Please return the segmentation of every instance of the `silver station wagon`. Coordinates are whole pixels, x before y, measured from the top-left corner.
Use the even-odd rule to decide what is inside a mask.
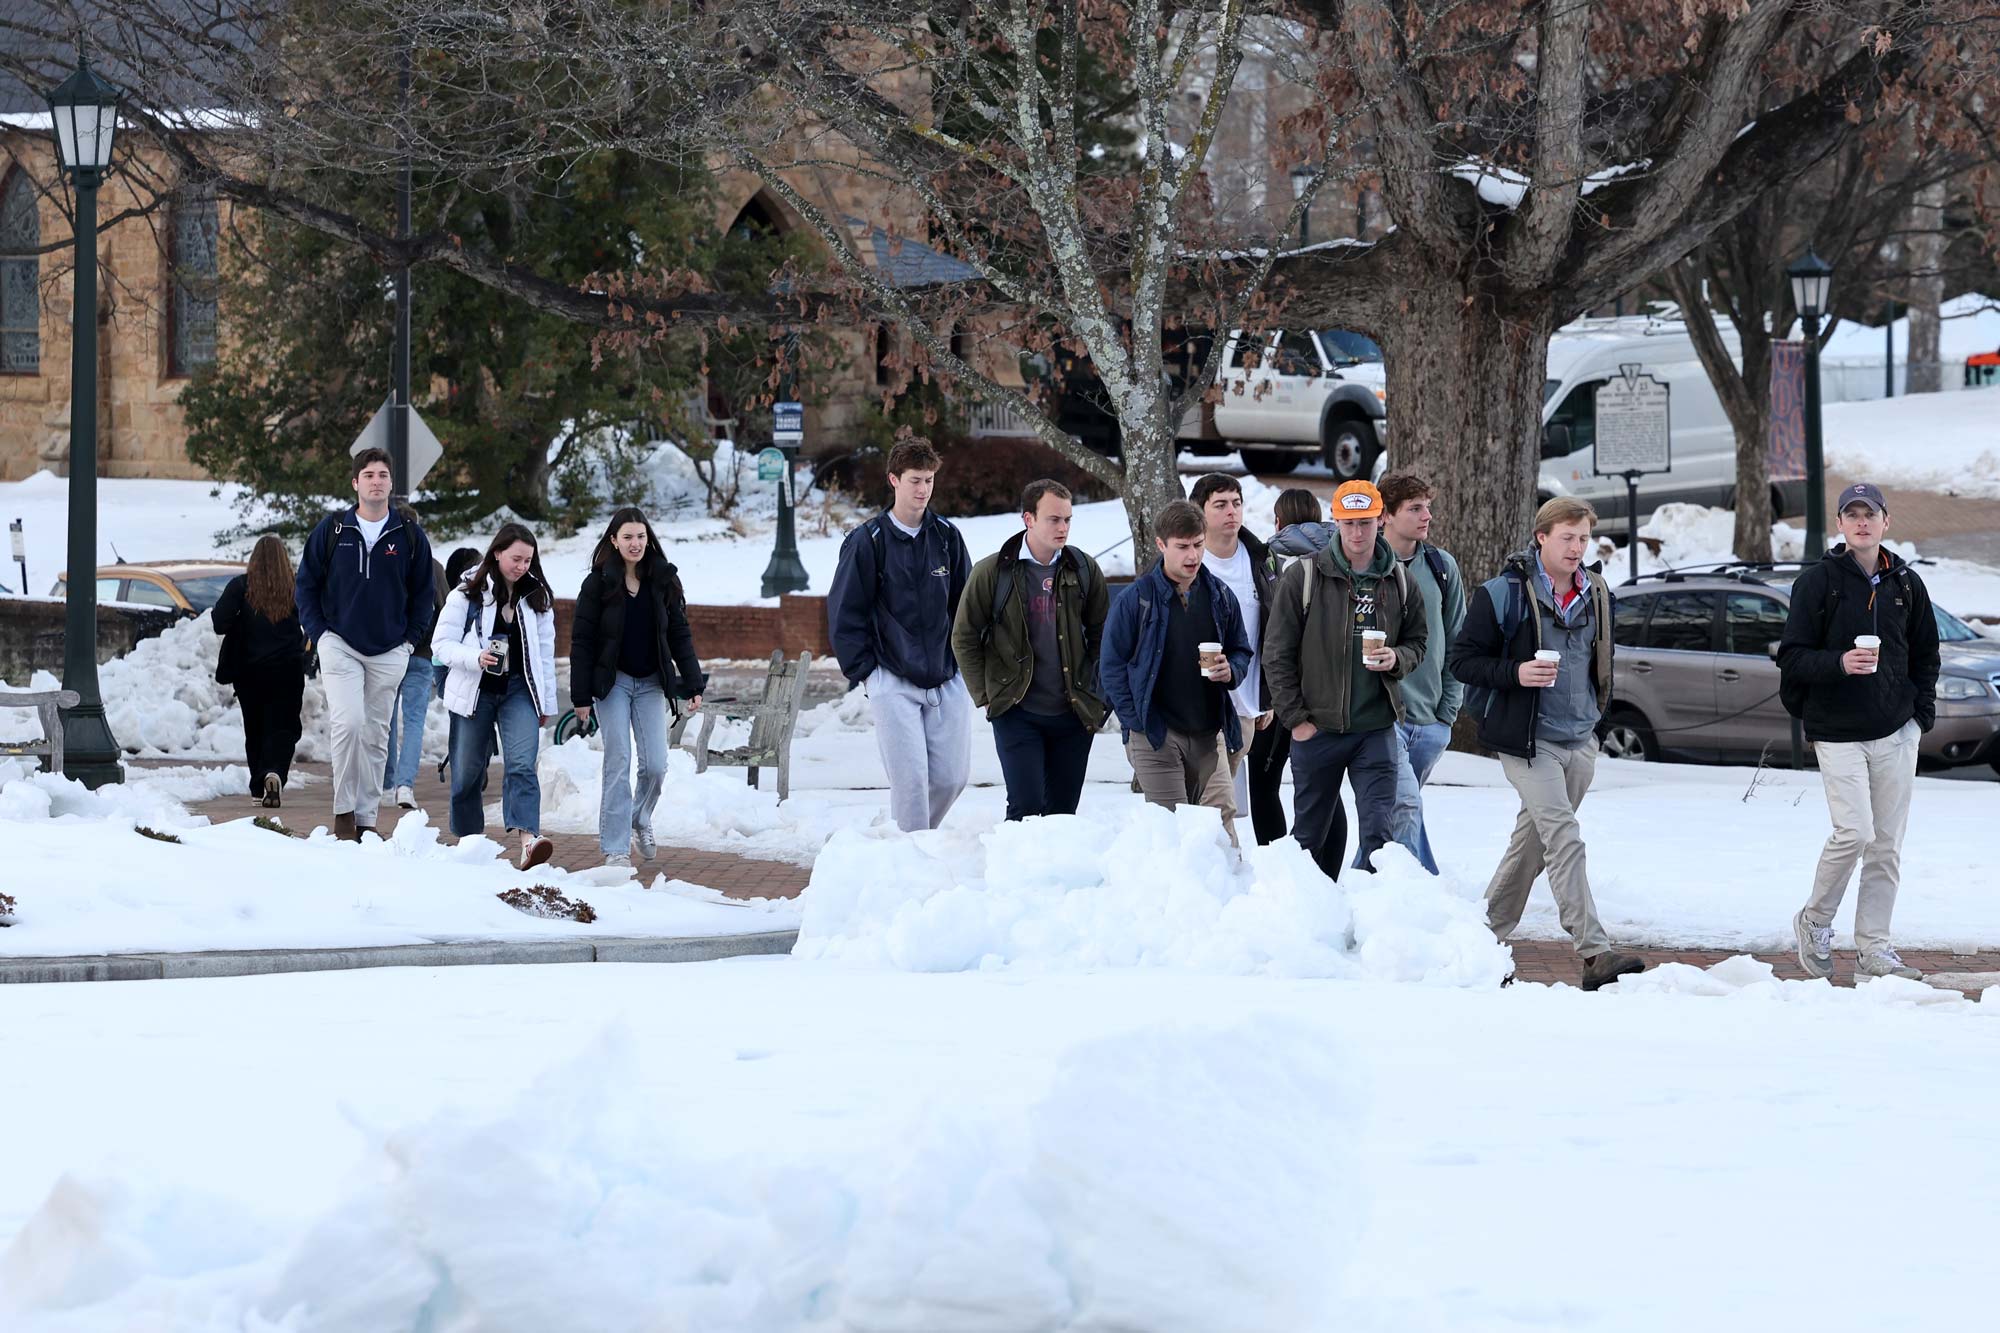
[[[1616,660],[1613,695],[1599,732],[1605,756],[1649,760],[1681,758],[1754,762],[1765,753],[1773,764],[1789,763],[1792,720],[1779,699],[1779,673],[1775,657],[1789,610],[1789,586],[1804,567],[1788,563],[1711,566],[1643,576],[1613,589]],[[1920,744],[1920,764],[1935,768],[1987,762],[2000,772],[2000,640],[1987,638],[1934,603],[1941,653],[1936,725]]]

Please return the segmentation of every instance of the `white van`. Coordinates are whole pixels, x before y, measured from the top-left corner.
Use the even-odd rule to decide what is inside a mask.
[[[1578,321],[1559,330],[1550,342],[1544,394],[1541,464],[1538,488],[1541,500],[1568,495],[1589,501],[1600,515],[1599,531],[1622,534],[1628,530],[1626,483],[1622,477],[1594,474],[1595,391],[1631,363],[1670,386],[1671,472],[1642,476],[1637,493],[1640,523],[1662,504],[1683,502],[1731,509],[1735,503],[1735,439],[1733,429],[1683,323],[1674,318],[1632,316]],[[1772,482],[1773,513],[1782,516],[1804,512],[1804,481]],[[1733,358],[1738,355],[1738,338],[1725,321],[1719,330]]]

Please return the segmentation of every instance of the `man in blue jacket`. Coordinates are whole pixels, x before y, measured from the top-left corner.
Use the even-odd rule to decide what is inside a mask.
[[[1229,692],[1250,676],[1253,653],[1234,593],[1204,565],[1205,523],[1203,511],[1185,500],[1169,503],[1156,515],[1153,526],[1158,562],[1122,591],[1111,607],[1102,638],[1099,682],[1118,717],[1135,776],[1147,801],[1171,808],[1184,804],[1234,805],[1224,789],[1208,794],[1220,760],[1218,736],[1225,736],[1232,754],[1246,743]],[[1219,657],[1198,651],[1204,642],[1222,645]]]
[[[392,475],[387,452],[373,447],[356,454],[351,467],[357,505],[323,518],[306,541],[294,587],[304,633],[318,648],[327,702],[332,760],[335,837],[353,841],[375,827],[383,791],[391,716],[413,647],[430,628],[435,599],[432,551],[424,531],[406,509],[391,510]]]
[[[968,780],[972,702],[949,645],[954,619],[972,567],[966,544],[955,527],[929,510],[941,458],[927,441],[912,437],[898,440],[888,457],[888,477],[895,498],[889,509],[847,535],[827,602],[831,643],[849,682],[866,686],[891,795],[891,815],[904,831],[938,828]]]

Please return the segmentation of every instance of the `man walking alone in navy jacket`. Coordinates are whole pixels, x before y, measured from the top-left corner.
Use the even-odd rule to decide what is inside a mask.
[[[927,441],[906,437],[891,447],[887,475],[895,497],[891,508],[847,535],[828,597],[830,638],[847,680],[866,686],[891,795],[891,815],[903,831],[938,828],[968,780],[972,702],[949,646],[954,618],[971,570],[970,554],[957,528],[929,511],[940,458]]]
[[[332,754],[335,837],[351,841],[375,827],[383,791],[391,716],[414,644],[430,630],[435,599],[432,551],[426,535],[407,510],[391,510],[392,475],[387,452],[371,447],[354,456],[352,478],[358,504],[323,519],[307,539],[295,579],[297,608],[305,635],[316,645],[322,665]]]

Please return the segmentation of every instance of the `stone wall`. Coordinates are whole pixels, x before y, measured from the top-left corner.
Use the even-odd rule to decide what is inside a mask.
[[[26,688],[36,670],[46,670],[61,677],[66,640],[66,605],[61,599],[0,597],[0,679],[18,688]],[[176,612],[161,608],[99,605],[96,656],[100,664],[129,652],[141,640],[159,635],[179,619]]]

